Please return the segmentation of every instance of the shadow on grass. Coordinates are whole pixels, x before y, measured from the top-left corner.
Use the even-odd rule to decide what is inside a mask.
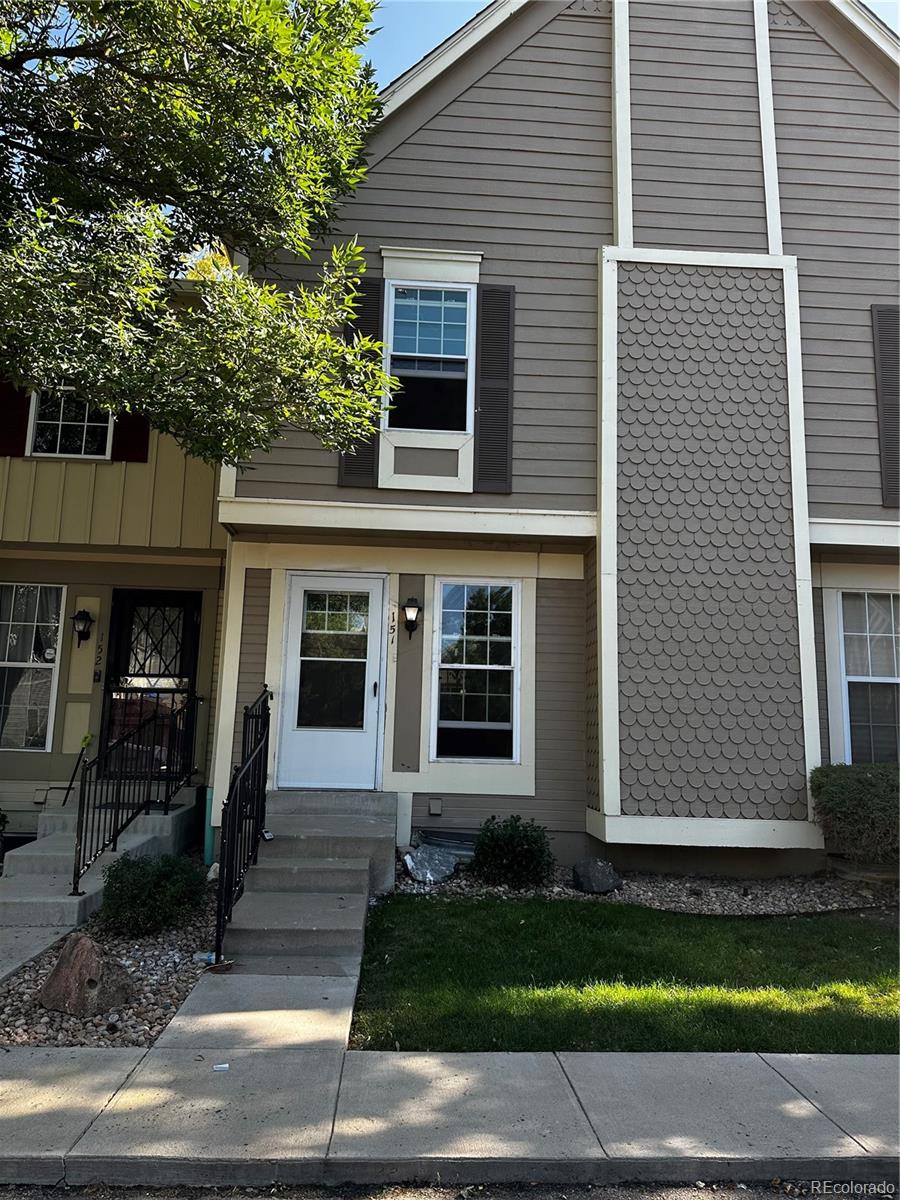
[[[353,1045],[372,1049],[493,1050],[682,1050],[883,1053],[898,1049],[897,1020],[896,940],[892,931],[858,919],[832,916],[809,920],[709,918],[574,901],[426,901],[398,896],[374,912],[367,933],[367,947],[353,1033]]]

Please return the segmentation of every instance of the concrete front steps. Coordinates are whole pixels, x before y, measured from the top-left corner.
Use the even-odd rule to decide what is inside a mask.
[[[37,840],[6,852],[0,884],[0,926],[76,926],[84,922],[102,903],[104,866],[124,854],[147,856],[178,852],[187,842],[193,814],[189,804],[178,805],[176,801],[168,815],[153,813],[137,818],[119,838],[117,852],[106,851],[80,880],[80,896],[71,896],[75,841],[76,808],[49,810],[40,814]]]
[[[349,974],[358,965],[362,950],[368,896],[393,889],[396,836],[396,796],[391,793],[344,791],[278,791],[267,797],[267,827],[274,837],[260,844],[258,864],[249,870],[243,895],[236,905],[226,934],[225,951],[241,970],[269,974]]]

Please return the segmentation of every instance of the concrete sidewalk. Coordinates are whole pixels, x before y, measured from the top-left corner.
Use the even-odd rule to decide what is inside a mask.
[[[234,1043],[200,1049],[192,1037],[146,1051],[15,1049],[0,1054],[0,1183],[267,1185],[273,1183],[491,1182],[764,1181],[776,1176],[864,1181],[896,1180],[898,1149],[897,1060],[891,1056],[606,1053],[474,1054],[343,1052],[328,1029],[318,1048],[247,1048]]]

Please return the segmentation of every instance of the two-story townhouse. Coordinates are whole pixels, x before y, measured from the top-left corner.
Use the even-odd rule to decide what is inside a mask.
[[[183,454],[173,440],[151,431],[143,417],[127,414],[115,419],[65,391],[26,394],[5,388],[0,404],[3,420],[0,435],[0,807],[9,817],[8,834],[34,834],[41,812],[61,806],[86,735],[92,736],[81,763],[139,724],[148,728],[141,745],[106,767],[137,777],[164,778],[170,735],[169,715],[187,704],[198,782],[205,778],[226,535],[216,517],[217,472]],[[67,810],[78,808],[78,778]]]
[[[897,152],[897,40],[855,1],[497,0],[387,89],[366,182],[343,210],[340,234],[359,235],[369,262],[358,324],[385,340],[387,364],[404,385],[375,440],[342,458],[291,431],[245,470],[223,473],[218,515],[229,533],[214,785],[221,804],[233,759],[236,714],[266,680],[274,694],[271,787],[396,790],[402,841],[409,826],[473,830],[488,814],[518,812],[547,824],[562,858],[601,847],[618,859],[762,868],[815,863],[822,844],[808,804],[807,773],[821,761],[896,760],[898,731]],[[284,260],[280,278],[304,279],[306,267]]]

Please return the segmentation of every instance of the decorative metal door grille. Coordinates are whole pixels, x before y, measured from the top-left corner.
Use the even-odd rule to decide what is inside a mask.
[[[148,680],[174,679],[183,677],[182,667],[185,614],[184,606],[139,605],[134,607],[129,651],[128,676],[132,678],[141,677]]]

